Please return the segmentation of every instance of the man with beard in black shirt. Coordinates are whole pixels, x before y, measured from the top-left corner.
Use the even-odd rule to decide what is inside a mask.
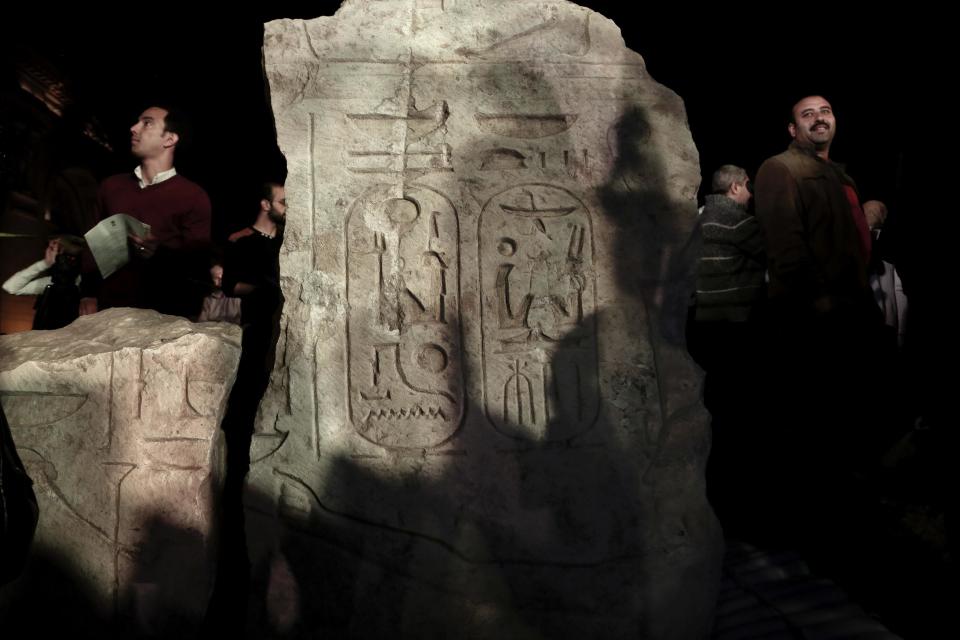
[[[273,365],[283,299],[279,279],[279,256],[286,210],[284,186],[269,181],[262,186],[259,214],[252,225],[231,235],[225,258],[222,288],[227,295],[241,298],[242,348],[236,381],[231,392],[222,426],[226,436],[227,465],[223,503],[221,550],[217,581],[207,618],[208,626],[222,630],[226,626],[236,625],[242,630],[250,567],[247,555],[243,510],[243,484],[250,465],[250,449],[258,407],[268,385]]]

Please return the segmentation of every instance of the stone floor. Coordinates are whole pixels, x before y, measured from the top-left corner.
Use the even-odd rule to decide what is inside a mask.
[[[937,472],[938,465],[928,463],[907,438],[903,449],[893,452],[898,458],[874,476],[860,478],[859,544],[831,554],[812,555],[796,550],[772,550],[734,540],[729,540],[713,638],[717,640],[795,638],[921,639],[960,638],[960,584],[956,560],[951,556],[946,533],[944,505],[955,498],[955,492],[944,487],[949,480]]]
[[[822,638],[857,638],[882,640],[899,638],[857,604],[833,581],[813,575],[797,552],[768,552],[743,543],[729,542],[727,550],[713,636],[715,640]]]

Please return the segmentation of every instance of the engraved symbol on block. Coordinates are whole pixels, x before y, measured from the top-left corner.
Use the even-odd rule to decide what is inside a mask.
[[[11,426],[18,428],[41,427],[52,427],[58,422],[74,415],[87,403],[89,395],[85,393],[62,393],[42,391],[33,392],[13,391],[0,391],[0,395],[3,399],[3,405]]]
[[[510,24],[486,24],[484,29],[478,29],[475,35],[476,47],[459,47],[455,52],[467,58],[494,59],[516,59],[527,60],[545,55],[554,56],[560,55],[583,56],[591,49],[591,42],[588,12],[560,12],[554,6],[542,14],[536,4],[530,3],[534,10],[519,20],[512,15]],[[533,23],[528,28],[523,26]]]
[[[483,151],[479,155],[479,171],[519,171],[523,170],[532,171],[562,171],[569,175],[576,176],[591,169],[590,153],[588,149],[554,149],[546,150],[542,147],[536,147],[523,149],[498,147]]]
[[[378,113],[351,113],[345,115],[357,135],[353,145],[346,151],[346,165],[349,171],[360,174],[419,175],[437,171],[452,171],[452,147],[445,142],[446,130],[445,126],[449,113],[446,101],[442,101],[419,111],[411,97],[405,114],[397,115]]]
[[[585,206],[570,191],[548,184],[529,184],[516,186],[495,196],[484,205],[479,224],[480,243],[481,325],[486,411],[489,420],[498,431],[515,438],[538,440],[567,438],[591,428],[599,408],[595,314],[595,279],[591,217]]]
[[[422,11],[429,11],[429,10],[442,12],[446,9],[445,4],[453,4],[453,0],[417,0],[417,8]]]
[[[80,547],[85,555],[100,554],[90,577],[100,580],[114,602],[120,585],[118,573],[122,555],[131,551],[118,534],[122,515],[121,486],[129,474],[138,467],[135,463],[106,461],[93,457],[102,454],[104,448],[95,446],[93,437],[98,407],[87,401],[97,396],[96,391],[77,393],[40,390],[1,390],[0,394],[10,425],[17,435],[20,454],[37,487],[37,495],[43,515],[38,532],[39,537],[50,536],[50,521],[68,526],[74,539],[88,541]],[[113,380],[105,395],[108,402],[114,402]]]
[[[419,352],[417,360],[420,367],[434,373],[438,373],[442,371],[446,368],[448,361],[448,357],[444,349],[438,345],[430,344],[423,346]]]
[[[519,204],[515,199],[514,204],[499,203],[500,208],[505,212],[523,217],[536,219],[560,217],[565,216],[576,209],[578,205],[568,206],[555,206],[540,204],[539,205],[532,189],[520,188],[521,197],[517,199]],[[539,224],[541,230],[543,230],[543,225]]]
[[[516,241],[510,238],[501,238],[498,242],[497,249],[499,253],[505,257],[511,257],[516,253],[517,247]]]
[[[503,416],[505,420],[512,421],[521,426],[528,424],[536,424],[536,411],[533,399],[533,385],[529,377],[523,373],[522,369],[526,367],[527,363],[522,363],[515,359],[510,370],[511,374],[503,384]]]
[[[416,221],[420,214],[417,203],[411,200],[402,198],[393,198],[386,202],[384,208],[386,214],[391,223],[398,227],[406,227],[408,231],[410,225]]]
[[[533,296],[528,293],[523,296],[516,311],[511,306],[510,275],[516,265],[510,264],[501,264],[498,269],[496,282],[498,321],[498,329],[515,329],[524,327]]]
[[[382,347],[375,347],[374,352],[372,366],[372,384],[369,390],[359,392],[362,399],[370,401],[391,400],[391,392],[389,388],[381,387],[380,383],[383,376],[383,371],[381,361],[381,357],[382,349],[396,345],[382,345]]]
[[[568,130],[577,120],[578,114],[490,114],[479,112],[474,115],[477,123],[481,130],[488,134],[492,134],[506,137],[524,139],[533,139],[549,137]]]
[[[385,447],[418,448],[436,446],[450,437],[458,428],[464,409],[459,326],[459,229],[454,207],[443,195],[427,187],[409,186],[400,198],[393,197],[394,187],[382,184],[369,190],[352,205],[346,225],[348,315],[347,319],[348,399],[351,421],[360,436]]]
[[[485,171],[492,170],[499,170],[522,169],[527,168],[526,161],[526,156],[521,152],[515,149],[503,148],[495,148],[486,151],[481,154],[480,169]]]
[[[456,0],[415,0],[411,25],[411,31],[414,33],[426,27],[436,20],[442,17],[444,13],[456,5]]]
[[[457,401],[447,389],[422,386],[425,376],[416,377],[408,374],[401,359],[400,344],[384,344],[374,346],[373,364],[373,386],[359,391],[357,405],[362,414],[357,426],[362,435],[370,434],[372,428],[378,436],[381,429],[390,429],[390,425],[382,425],[383,421],[396,419],[432,421],[443,420],[454,412]],[[436,345],[425,345],[416,351],[417,365],[428,374],[439,374],[446,368],[447,360],[445,351]],[[381,436],[375,440],[383,445]]]

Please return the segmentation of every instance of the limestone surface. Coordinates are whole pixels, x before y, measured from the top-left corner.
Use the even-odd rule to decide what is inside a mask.
[[[699,162],[680,97],[651,78],[640,55],[627,49],[612,21],[567,1],[352,0],[330,18],[273,21],[265,26],[264,57],[280,146],[287,159],[288,222],[280,262],[286,303],[272,384],[260,409],[247,502],[254,559],[262,578],[263,620],[279,631],[364,637],[704,637],[709,630],[719,571],[720,533],[704,494],[703,469],[709,447],[708,417],[699,400],[700,377],[681,340],[690,277],[685,248],[696,214]]]
[[[196,323],[146,310],[112,309],[80,318],[68,327],[54,331],[35,331],[0,337],[0,399],[25,466],[34,481],[41,516],[27,573],[0,595],[0,612],[6,621],[41,611],[30,619],[31,627],[42,630],[51,602],[59,602],[56,617],[74,618],[78,629],[93,633],[90,625],[102,624],[104,629],[130,628],[141,634],[194,628],[205,611],[215,569],[217,501],[223,474],[220,422],[240,358],[240,329],[224,323]]]

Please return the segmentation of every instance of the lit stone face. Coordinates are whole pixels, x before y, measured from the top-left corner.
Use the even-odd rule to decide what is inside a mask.
[[[254,566],[272,567],[258,597],[276,625],[372,637],[380,635],[495,637],[700,637],[708,631],[719,563],[719,531],[704,496],[703,469],[709,447],[708,418],[699,403],[699,379],[681,341],[687,288],[684,247],[695,218],[699,164],[679,97],[650,78],[640,56],[626,49],[614,23],[572,3],[546,1],[388,0],[346,3],[333,18],[267,23],[263,50],[280,146],[287,159],[288,222],[280,261],[286,303],[271,386],[260,408],[247,500]],[[283,623],[270,607],[296,612]]]
[[[35,331],[0,337],[0,398],[20,455],[33,480],[41,514],[27,574],[0,595],[0,614],[5,620],[24,619],[41,630],[63,618],[43,619],[45,597],[64,603],[61,614],[92,634],[96,629],[88,626],[94,619],[113,632],[187,633],[200,627],[212,583],[216,559],[216,505],[223,476],[220,423],[240,357],[240,328],[224,323],[194,324],[186,320],[138,309],[108,309],[55,331]]]

